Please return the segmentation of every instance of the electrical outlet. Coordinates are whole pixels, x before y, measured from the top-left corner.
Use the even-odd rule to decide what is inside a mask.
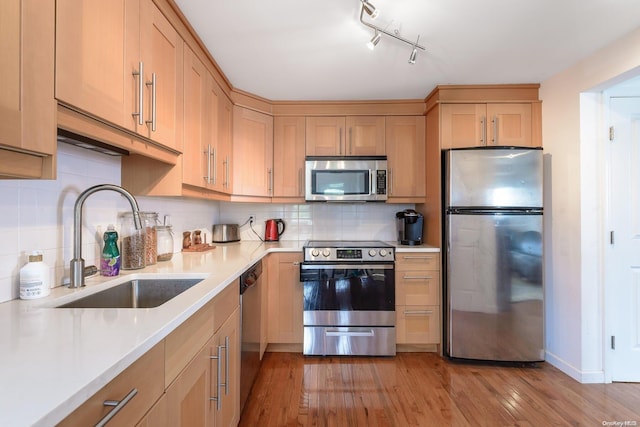
[[[255,214],[250,214],[249,217],[249,222],[251,223],[255,221],[256,219],[256,218]]]

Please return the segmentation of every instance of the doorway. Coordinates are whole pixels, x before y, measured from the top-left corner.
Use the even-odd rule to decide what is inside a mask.
[[[605,111],[605,121],[609,129],[605,129],[609,141],[605,142],[605,191],[606,209],[603,233],[608,236],[604,243],[604,337],[603,341],[605,376],[605,381],[640,382],[640,76],[605,89],[602,100]]]

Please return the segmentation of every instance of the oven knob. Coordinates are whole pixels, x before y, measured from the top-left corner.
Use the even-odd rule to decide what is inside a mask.
[[[311,254],[314,258],[315,257],[319,256],[320,253],[318,249],[312,249]]]
[[[370,257],[374,257],[376,255],[376,251],[374,249],[370,249],[368,253]]]
[[[381,249],[379,253],[381,257],[386,257],[388,253],[386,249]]]
[[[324,257],[329,257],[329,256],[331,253],[329,249],[327,248],[325,249],[324,249],[322,253]]]

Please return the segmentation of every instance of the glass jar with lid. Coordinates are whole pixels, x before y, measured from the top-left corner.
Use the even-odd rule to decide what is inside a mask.
[[[159,224],[157,212],[140,212],[140,215],[143,227],[145,230],[145,262],[146,266],[153,265],[157,263],[157,233],[156,228]]]
[[[172,226],[168,225],[159,225],[155,227],[157,232],[157,261],[161,262],[164,261],[168,261],[172,259],[174,248],[174,239],[172,230]]]
[[[146,267],[145,244],[146,237],[145,229],[146,229],[144,221],[141,216],[142,229],[136,230],[132,212],[125,212],[120,215],[120,234],[121,238],[120,243],[121,269],[127,270],[140,269]]]

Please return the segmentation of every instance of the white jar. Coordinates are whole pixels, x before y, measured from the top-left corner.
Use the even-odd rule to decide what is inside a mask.
[[[48,296],[50,292],[50,271],[48,266],[43,261],[42,263],[43,256],[41,251],[34,251],[29,257],[29,262],[20,269],[20,290],[19,294],[21,299],[33,299]]]

